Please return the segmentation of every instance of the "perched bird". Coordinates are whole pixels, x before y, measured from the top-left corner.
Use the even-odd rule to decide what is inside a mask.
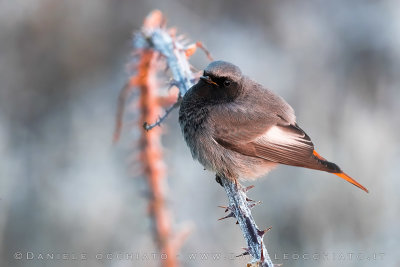
[[[270,91],[243,74],[239,68],[233,64],[223,61],[214,61],[207,66],[198,83],[193,86],[184,96],[179,110],[179,122],[185,139],[191,151],[193,158],[198,160],[206,169],[216,172],[217,176],[221,176],[231,179],[254,179],[267,173],[276,166],[280,164],[302,167],[329,172],[338,176],[367,192],[368,190],[341,170],[337,164],[328,161],[317,153],[309,136],[297,125],[294,110],[284,99]]]

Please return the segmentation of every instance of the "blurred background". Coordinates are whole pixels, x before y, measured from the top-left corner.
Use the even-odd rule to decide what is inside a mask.
[[[112,138],[118,93],[128,78],[124,65],[130,60],[132,31],[139,29],[145,16],[153,9],[160,9],[168,17],[168,26],[175,26],[194,41],[202,41],[216,59],[223,59],[239,65],[245,73],[285,98],[295,108],[299,125],[311,136],[320,154],[336,163],[370,190],[369,195],[329,173],[283,166],[272,172],[265,178],[253,183],[256,187],[248,194],[250,198],[264,202],[252,211],[260,228],[273,227],[264,239],[273,261],[288,266],[399,266],[400,173],[400,4],[398,0],[274,1],[200,1],[169,0],[165,1],[92,0],[80,1],[23,0],[0,2],[0,266],[158,266],[158,261],[150,253],[157,253],[152,237],[145,196],[146,184],[139,175],[132,173],[128,163],[134,137],[126,126],[121,142],[113,147]],[[246,244],[234,220],[217,221],[224,213],[216,206],[227,204],[225,192],[214,180],[214,174],[203,170],[199,163],[193,161],[180,132],[176,110],[165,122],[166,133],[163,138],[164,153],[168,169],[169,206],[177,229],[188,223],[195,227],[179,253],[183,266],[245,266],[248,258],[235,258]],[[200,70],[208,64],[207,58],[199,51],[190,62]],[[67,259],[40,259],[40,253],[67,254]],[[134,254],[133,260],[118,260],[115,253]],[[87,253],[87,260],[78,260],[81,253]],[[112,253],[112,260],[104,259],[107,253]],[[22,253],[22,259],[16,259],[18,251]],[[99,252],[103,259],[95,259]]]

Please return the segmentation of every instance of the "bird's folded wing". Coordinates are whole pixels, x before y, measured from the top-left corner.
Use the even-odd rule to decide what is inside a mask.
[[[295,124],[284,125],[276,124],[269,127],[261,134],[256,136],[247,136],[250,138],[246,138],[246,133],[252,132],[250,127],[245,130],[238,130],[231,134],[223,134],[213,137],[219,144],[226,148],[241,154],[253,157],[262,158],[266,160],[287,165],[307,167],[311,164],[314,165],[316,161],[312,158],[314,147],[308,135],[300,128]]]

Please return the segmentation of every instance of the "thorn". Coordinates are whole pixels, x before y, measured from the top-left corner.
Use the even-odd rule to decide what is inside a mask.
[[[236,217],[235,216],[233,212],[230,212],[228,215],[217,220],[221,220],[232,217]]]
[[[188,45],[184,51],[185,52],[186,58],[190,58],[196,51],[197,47],[196,44],[190,44],[192,45]]]
[[[273,228],[271,227],[266,228],[268,229],[262,230],[257,230],[259,236],[262,237],[269,231]]]
[[[226,212],[231,209],[230,208],[229,206],[219,206],[217,207],[225,209],[224,213],[225,212]]]
[[[246,201],[251,202],[255,202],[255,201],[247,197],[246,196]]]
[[[261,239],[261,245],[260,243],[261,249],[261,256],[260,261],[263,262],[264,262],[265,258],[264,257],[263,242]]]
[[[250,209],[254,208],[255,206],[260,204],[263,202],[259,201],[257,202],[252,203],[248,204],[250,203],[247,204]]]
[[[242,189],[243,192],[246,192],[255,187],[253,186],[255,185],[250,185],[250,186],[243,188]]]
[[[250,249],[248,248],[242,248],[245,252],[242,253],[242,254],[235,256],[237,257],[246,256],[244,255],[249,255],[250,253],[249,254]]]
[[[180,102],[179,98],[178,97],[178,101],[172,105],[172,106],[165,110],[165,114],[161,117],[160,115],[159,118],[154,124],[148,125],[148,124],[146,121],[143,126],[147,131],[152,129],[153,128],[157,126],[161,127],[161,123],[164,121],[171,111],[179,106]]]
[[[221,185],[223,187],[225,186],[223,185],[221,177],[218,175],[216,175],[215,179],[217,183]]]
[[[174,80],[174,82],[173,80],[170,84],[169,82],[169,86],[168,90],[171,90],[171,87],[172,89],[175,85],[175,87],[179,87],[179,82],[178,82]]]
[[[237,222],[236,220],[236,224],[239,224],[238,220]]]
[[[246,251],[241,254],[236,256],[236,257],[240,257],[245,256],[250,254],[248,253],[250,252]]]
[[[196,42],[196,46],[201,49],[203,50],[207,57],[210,61],[213,61],[213,56],[212,58],[211,54],[205,46],[200,42]]]

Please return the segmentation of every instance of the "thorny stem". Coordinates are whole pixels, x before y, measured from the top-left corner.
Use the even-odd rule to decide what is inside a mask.
[[[185,46],[178,40],[163,25],[157,28],[146,28],[139,34],[135,37],[135,46],[138,48],[152,49],[159,52],[163,55],[172,74],[175,85],[179,88],[179,97],[182,98],[189,88],[194,85],[195,79],[187,58],[193,53],[193,46]],[[251,266],[273,267],[272,262],[264,245],[263,240],[263,236],[270,228],[263,231],[259,230],[252,216],[250,209],[257,204],[246,197],[246,191],[250,188],[244,188],[235,180],[231,180],[224,177],[219,177],[229,199],[229,205],[226,210],[231,210],[232,214],[225,217],[236,217],[248,246],[245,254],[250,254],[253,258]],[[168,115],[179,104],[178,102],[166,110],[166,114],[153,124],[149,125],[145,124],[145,128],[149,130],[161,124]],[[203,49],[202,43],[197,43],[196,46]],[[162,16],[160,11],[152,11],[159,12],[159,16]],[[209,56],[208,51],[204,49],[207,55]]]
[[[189,232],[188,229],[183,229],[178,233],[173,233],[172,228],[171,217],[166,204],[165,191],[165,171],[163,167],[161,140],[162,129],[155,129],[149,133],[141,127],[140,142],[141,149],[140,156],[140,161],[142,166],[142,170],[147,180],[149,187],[149,212],[153,225],[154,229],[153,233],[158,247],[161,253],[168,256],[161,261],[162,266],[167,267],[176,267],[180,265],[176,256],[179,248]],[[138,61],[135,66],[136,74],[132,75],[120,93],[116,125],[114,136],[114,142],[118,141],[121,132],[123,112],[125,108],[125,102],[134,89],[139,91],[138,108],[140,114],[139,118],[139,122],[142,126],[146,121],[155,121],[162,108],[162,102],[158,90],[158,85],[156,81],[159,65],[158,63],[160,52],[149,45],[145,45],[141,43],[146,37],[142,34],[136,34],[134,41],[135,51]],[[146,19],[144,23],[143,32],[145,32],[160,28],[161,12],[152,12]],[[175,103],[173,107],[180,105]],[[165,106],[168,101],[164,101]],[[172,109],[167,111],[167,115]]]
[[[153,220],[153,224],[155,237],[160,252],[170,256],[161,264],[166,267],[174,267],[179,266],[176,257],[170,257],[178,252],[172,241],[173,238],[170,214],[166,206],[165,191],[165,172],[162,167],[162,149],[160,143],[161,131],[153,131],[150,133],[146,133],[142,130],[140,142],[142,148],[140,156],[143,170],[146,176],[149,187],[149,213]],[[143,123],[144,121],[155,118],[160,109],[157,103],[157,86],[155,82],[156,71],[155,62],[158,54],[153,50],[147,49],[142,52],[138,67],[137,86],[140,91],[139,107],[141,115],[139,121]]]
[[[220,177],[220,179],[228,197],[229,201],[229,206],[225,208],[231,211],[234,216],[237,220],[246,240],[248,248],[248,252],[253,258],[253,262],[257,262],[261,267],[274,267],[263,241],[263,236],[270,228],[263,231],[259,230],[251,213],[251,200],[247,198],[246,194],[247,188],[244,188],[235,180],[228,179],[224,177]]]

